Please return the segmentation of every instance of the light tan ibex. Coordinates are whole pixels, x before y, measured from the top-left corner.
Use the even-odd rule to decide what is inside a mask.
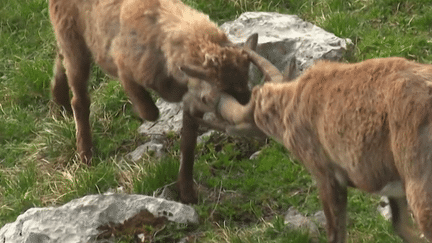
[[[213,127],[240,135],[268,135],[280,142],[300,160],[315,178],[327,221],[327,229],[328,241],[340,243],[346,241],[346,223],[347,187],[354,187],[364,191],[389,197],[392,214],[392,222],[396,232],[407,242],[421,242],[410,224],[410,217],[407,211],[407,203],[411,207],[415,220],[426,238],[432,243],[432,65],[421,64],[401,58],[391,58],[373,59],[353,64],[347,64],[322,61],[317,63],[294,81],[281,83],[282,77],[278,70],[263,58],[250,51],[252,60],[264,74],[270,82],[253,89],[250,102],[244,106],[228,95],[217,92],[202,93],[202,100],[205,108],[216,111],[228,125],[216,122]]]
[[[206,80],[219,89],[234,96],[243,105],[249,101],[248,75],[249,59],[243,49],[230,42],[225,33],[221,30],[205,15],[189,7],[178,0],[49,0],[50,17],[56,34],[59,51],[54,68],[55,72],[52,88],[53,99],[74,115],[77,132],[77,150],[82,162],[90,164],[92,153],[92,143],[89,119],[90,100],[87,89],[87,84],[92,60],[111,76],[119,78],[136,111],[142,119],[153,121],[158,118],[159,112],[146,89],[152,89],[168,102],[180,102],[188,90],[188,83],[199,84],[200,80]],[[181,162],[177,186],[180,191],[180,201],[187,203],[197,203],[197,197],[193,187],[193,164],[198,125],[194,117],[202,117],[203,114],[185,107],[181,146]],[[252,49],[256,49],[257,35],[252,35],[245,44]],[[69,87],[73,93],[72,104],[69,95]]]

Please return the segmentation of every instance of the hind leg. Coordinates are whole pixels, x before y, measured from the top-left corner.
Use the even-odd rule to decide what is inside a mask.
[[[72,106],[76,127],[76,138],[77,150],[80,158],[83,163],[90,164],[92,156],[92,143],[90,123],[89,119],[90,111],[90,100],[87,89],[87,84],[90,68],[90,60],[85,60],[85,57],[77,59],[71,59],[66,61],[67,65],[67,74],[69,82],[73,95],[72,102]]]
[[[69,88],[65,69],[62,62],[63,60],[63,56],[59,51],[55,60],[54,69],[54,76],[51,85],[51,90],[52,96],[54,101],[65,109],[68,114],[72,115],[72,109],[70,101],[69,92]]]
[[[92,143],[89,117],[90,111],[90,100],[87,88],[87,84],[89,76],[91,61],[89,52],[82,37],[71,32],[67,36],[70,38],[64,41],[59,41],[64,57],[64,63],[66,70],[66,75],[68,83],[73,95],[71,105],[73,111],[76,127],[76,137],[77,151],[82,163],[91,164],[92,152]],[[56,78],[56,82],[60,88],[54,88],[55,92],[59,91],[58,94],[65,95],[66,90],[64,87],[65,79],[60,71],[60,78]]]
[[[429,241],[432,242],[432,180],[424,176],[415,178],[406,182],[406,193],[408,201],[420,230]]]

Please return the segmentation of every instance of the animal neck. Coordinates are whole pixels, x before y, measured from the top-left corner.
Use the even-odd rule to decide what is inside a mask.
[[[275,138],[278,142],[282,142],[286,127],[285,121],[286,121],[293,103],[293,95],[296,84],[296,82],[291,82],[287,83],[267,83],[260,87],[254,88],[252,98],[255,100],[254,117],[255,122],[259,129],[260,129],[269,136]]]

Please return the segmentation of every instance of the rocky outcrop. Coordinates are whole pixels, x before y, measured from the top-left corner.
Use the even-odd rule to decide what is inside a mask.
[[[279,70],[284,71],[294,57],[297,63],[297,68],[296,73],[297,75],[310,66],[317,60],[321,59],[325,59],[337,61],[341,59],[346,52],[351,46],[351,40],[338,37],[308,22],[304,21],[295,15],[289,15],[276,13],[262,12],[246,12],[239,16],[239,18],[233,21],[225,23],[220,27],[228,33],[229,39],[235,43],[243,44],[250,34],[258,33],[258,43],[257,52],[262,56],[266,58],[274,64]],[[259,75],[255,68],[250,74],[251,79],[255,85],[260,82]]]
[[[107,194],[103,195],[91,195],[76,199],[60,207],[34,208],[29,209],[23,214],[19,216],[15,222],[7,224],[0,230],[0,242],[15,243],[56,243],[101,242],[111,242],[106,238],[112,235],[120,234],[124,231],[134,234],[140,233],[143,229],[137,228],[138,224],[141,227],[146,224],[157,225],[163,224],[166,220],[179,223],[198,223],[198,215],[192,207],[176,202],[158,198],[142,195],[116,194]]]

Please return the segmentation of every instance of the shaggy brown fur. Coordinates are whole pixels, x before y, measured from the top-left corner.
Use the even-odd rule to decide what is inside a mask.
[[[185,5],[179,0],[49,0],[50,15],[59,47],[59,52],[54,68],[55,74],[52,86],[53,99],[69,112],[74,114],[77,130],[77,149],[82,162],[89,164],[92,156],[92,143],[89,119],[89,110],[90,100],[87,89],[87,84],[92,60],[110,75],[119,78],[140,117],[144,119],[153,121],[158,118],[159,112],[146,89],[153,89],[164,99],[171,102],[180,102],[188,89],[188,83],[195,78],[205,79],[217,87],[217,89],[232,94],[240,103],[247,103],[250,97],[247,81],[249,59],[242,49],[232,44],[224,33],[205,15]],[[181,150],[182,156],[178,182],[182,202],[198,202],[193,188],[192,167],[198,126],[194,117],[203,116],[200,112],[194,113],[184,112]],[[256,47],[257,35],[253,35],[246,44],[252,48]],[[69,98],[69,86],[73,93],[72,104]]]
[[[227,131],[245,135],[244,127],[248,124],[249,130],[260,130],[280,142],[299,159],[316,179],[327,222],[328,242],[346,242],[346,221],[347,187],[351,186],[364,191],[389,196],[393,219],[395,231],[407,242],[421,242],[410,226],[407,202],[411,208],[419,228],[428,240],[432,242],[432,66],[413,62],[402,58],[384,58],[369,60],[354,64],[343,64],[322,61],[316,64],[293,82],[281,83],[267,83],[253,90],[251,100],[247,106],[242,106],[228,96],[222,94],[220,100],[209,93],[203,100],[216,105],[218,113],[233,125],[228,127]],[[260,68],[265,71],[267,63],[263,63]]]

